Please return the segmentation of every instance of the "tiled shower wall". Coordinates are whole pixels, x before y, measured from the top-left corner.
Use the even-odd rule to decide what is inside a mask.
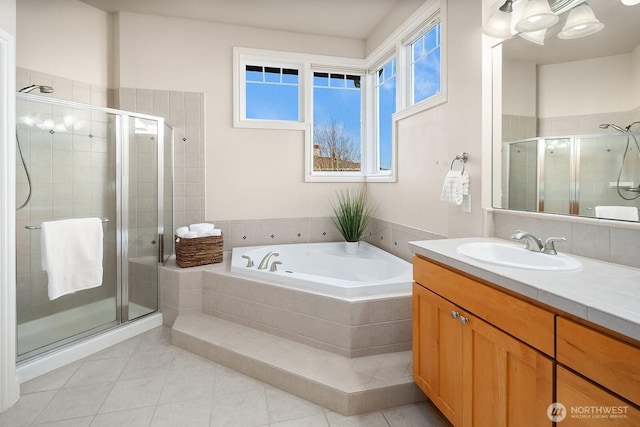
[[[174,224],[176,228],[185,225],[202,222],[204,218],[204,180],[205,176],[204,153],[204,94],[199,93],[125,88],[121,88],[114,91],[114,107],[123,110],[163,117],[174,130]]]
[[[162,117],[174,130],[174,224],[176,228],[181,226],[204,221],[204,180],[205,176],[204,153],[204,93],[124,88],[110,89],[18,67],[16,87],[20,88],[33,84],[51,85],[56,92],[46,96],[66,100]]]

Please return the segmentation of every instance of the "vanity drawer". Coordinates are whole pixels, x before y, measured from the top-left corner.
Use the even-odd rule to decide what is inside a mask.
[[[636,347],[600,332],[567,319],[557,317],[557,361],[636,404],[640,404],[640,348]]]
[[[553,358],[555,341],[554,330],[555,315],[552,313],[523,300],[500,291],[489,286],[419,257],[415,256],[413,260],[414,280],[418,283],[479,317]]]

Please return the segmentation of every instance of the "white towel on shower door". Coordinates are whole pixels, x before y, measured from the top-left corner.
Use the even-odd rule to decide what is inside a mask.
[[[103,278],[103,237],[102,222],[100,218],[81,218],[64,220],[43,222],[41,226],[41,251],[42,269],[48,273],[48,295],[50,300],[85,289],[93,288],[101,285]]]

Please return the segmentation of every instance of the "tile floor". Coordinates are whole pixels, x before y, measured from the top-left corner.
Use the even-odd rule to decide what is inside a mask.
[[[159,327],[79,361],[22,384],[20,401],[0,416],[0,427],[38,426],[75,427],[91,426],[126,427],[157,426],[230,426],[234,427],[268,426],[314,427],[318,426],[415,427],[448,426],[440,414],[428,403],[413,404],[351,417],[346,417],[171,345],[170,328]]]

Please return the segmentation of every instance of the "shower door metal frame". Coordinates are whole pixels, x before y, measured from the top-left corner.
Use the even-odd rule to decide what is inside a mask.
[[[91,112],[99,112],[114,115],[116,124],[115,160],[116,202],[116,291],[115,295],[116,303],[116,320],[108,323],[47,345],[18,356],[16,360],[20,362],[29,360],[34,357],[76,342],[107,330],[115,328],[129,321],[128,310],[128,263],[123,261],[128,259],[128,219],[129,209],[128,168],[129,164],[128,151],[130,145],[129,136],[129,118],[138,118],[155,121],[158,129],[156,145],[157,153],[157,206],[158,210],[157,231],[158,240],[164,233],[164,170],[163,166],[164,156],[164,118],[155,116],[64,100],[27,93],[16,93],[16,99],[78,109]],[[149,314],[162,311],[158,300],[157,309]],[[158,253],[158,260],[164,259],[163,253]],[[163,245],[159,243],[160,249]],[[157,284],[159,290],[159,280]]]

